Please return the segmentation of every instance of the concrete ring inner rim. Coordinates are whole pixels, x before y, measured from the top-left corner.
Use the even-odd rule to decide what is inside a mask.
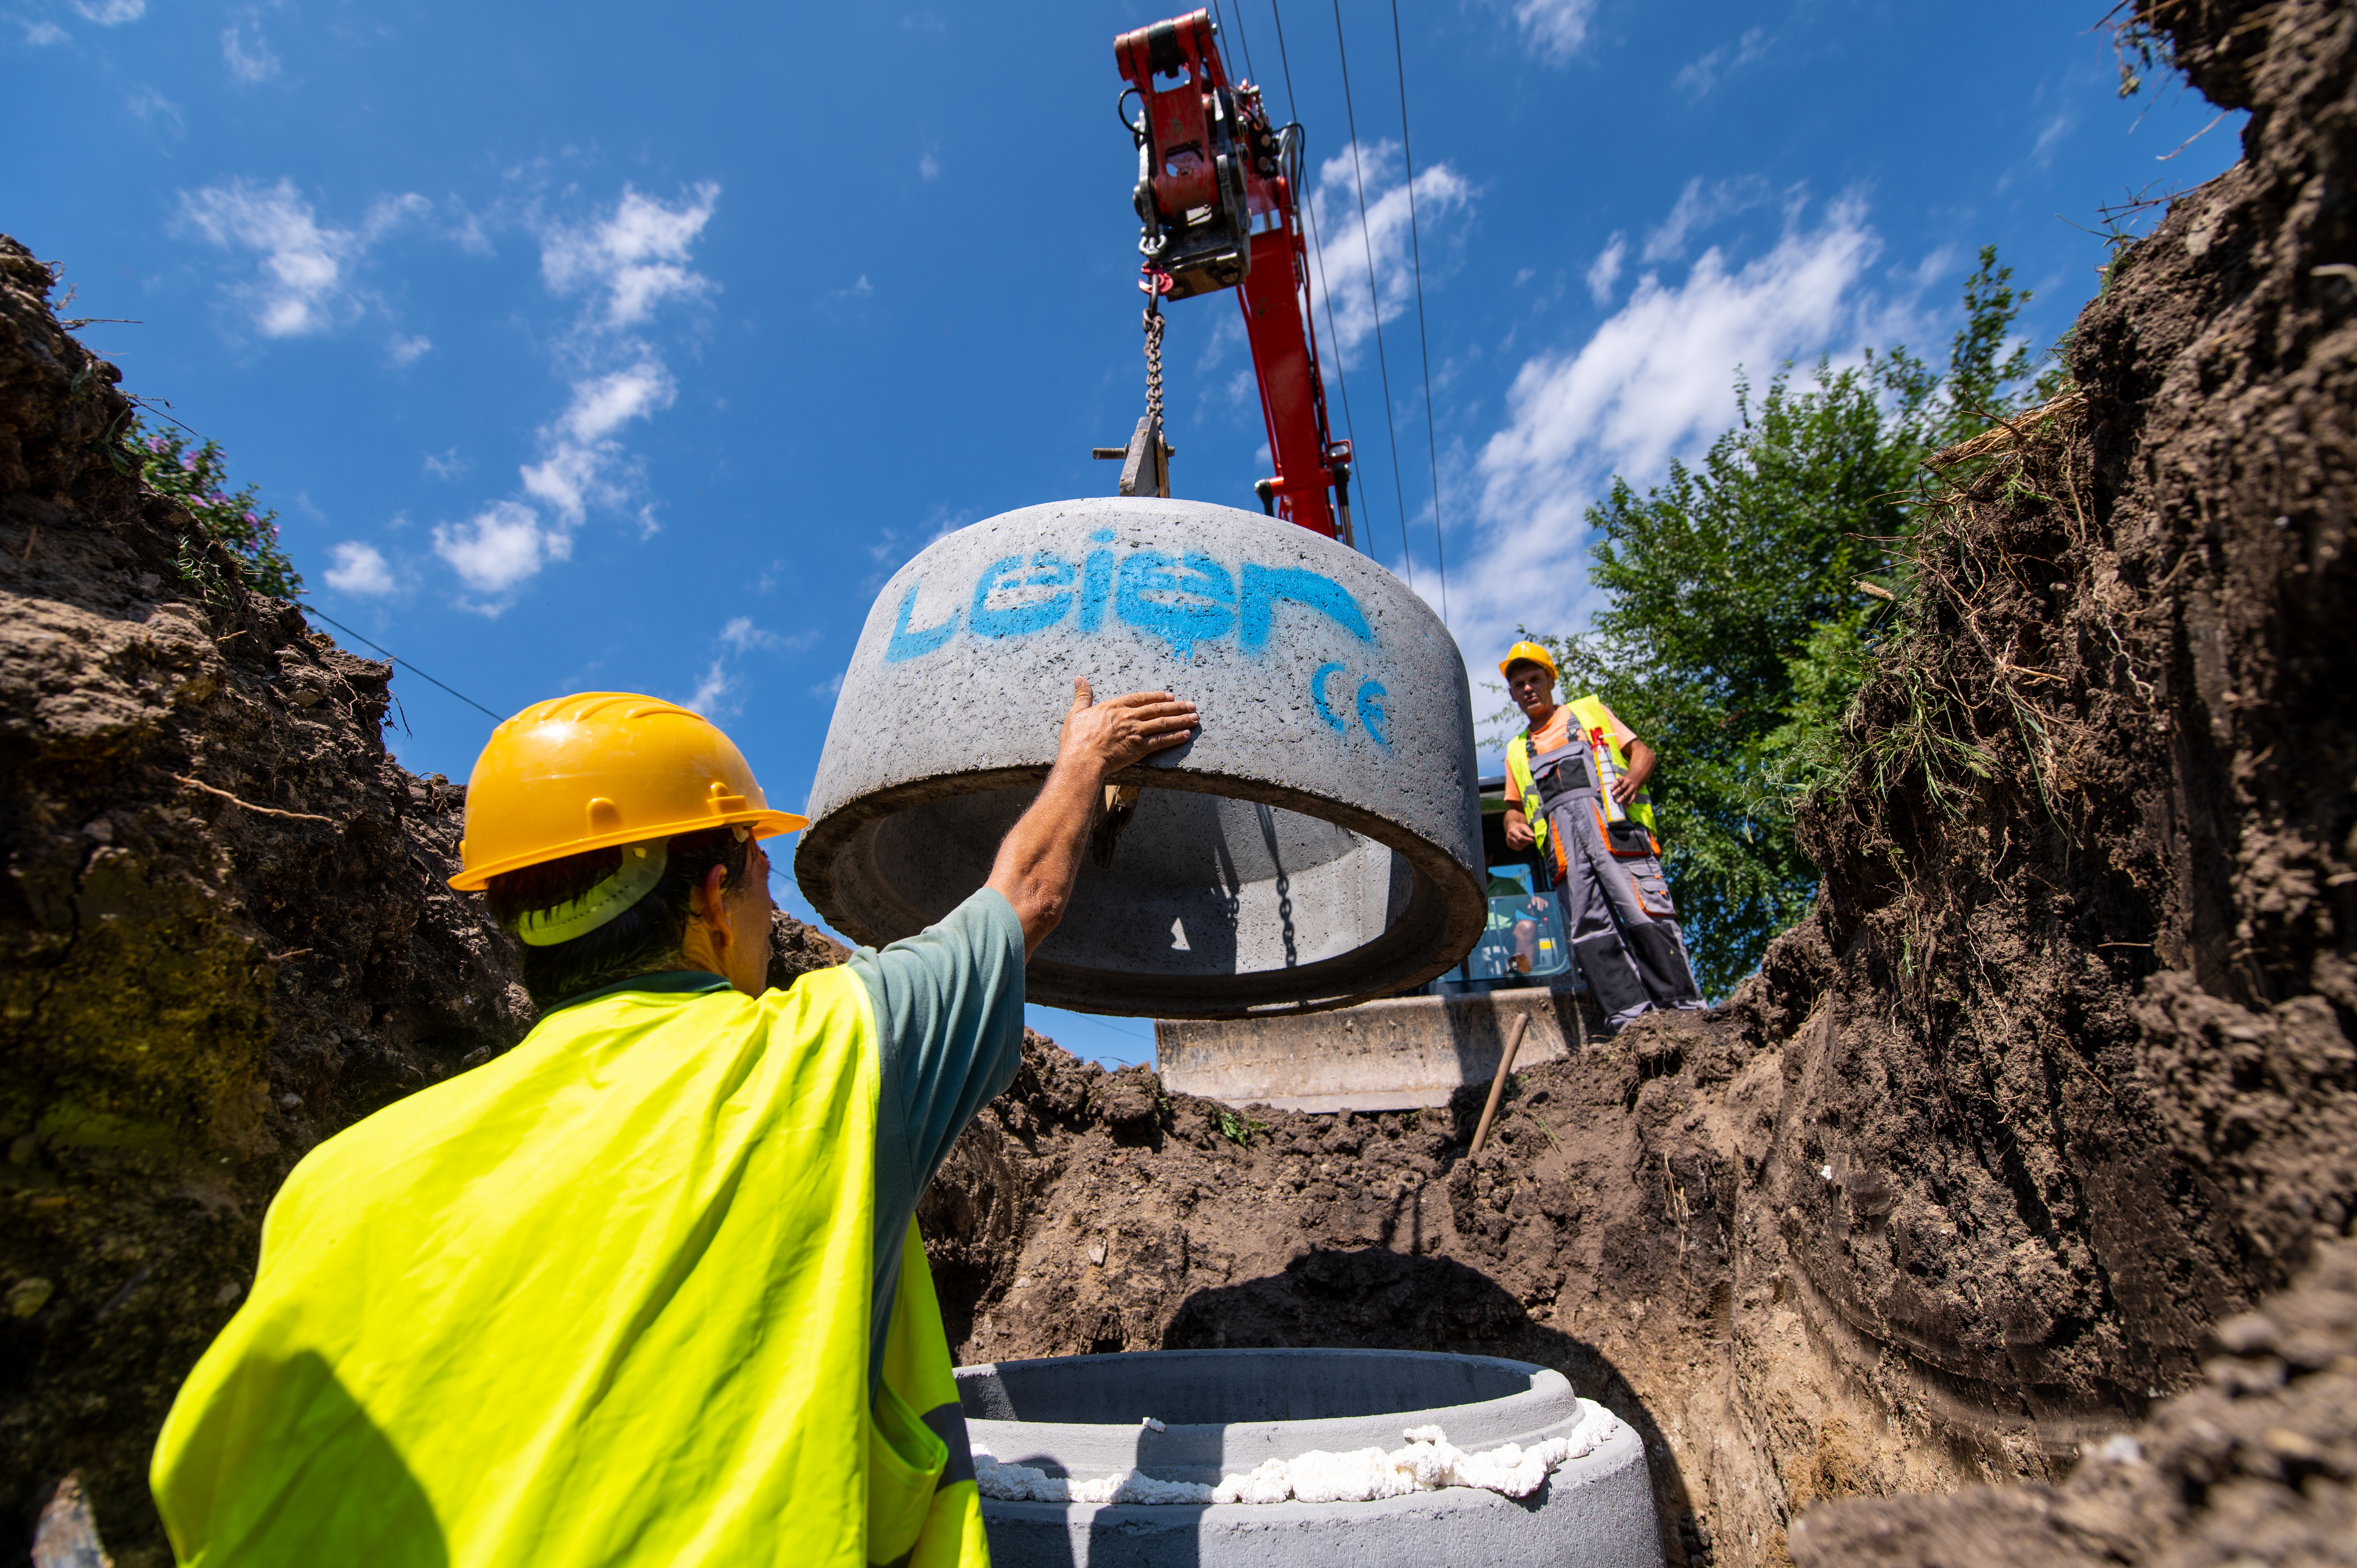
[[[1200,769],[1146,765],[1125,770],[1109,781],[1260,803],[1344,828],[1391,849],[1407,863],[1412,885],[1407,907],[1379,937],[1346,952],[1309,963],[1223,975],[1204,973],[1162,978],[1037,959],[1028,967],[1028,1000],[1077,1011],[1178,1018],[1227,1018],[1257,1014],[1326,1011],[1419,985],[1451,968],[1477,940],[1487,915],[1487,903],[1474,877],[1440,844],[1360,806],[1267,779]],[[1039,788],[1049,768],[1035,765],[941,774],[893,785],[847,802],[812,823],[802,835],[794,858],[795,878],[814,908],[838,930],[865,945],[879,946],[920,931],[930,920],[899,890],[906,930],[881,929],[845,900],[835,872],[843,857],[892,818],[912,809],[957,796]],[[1119,999],[1114,1004],[1089,994],[1098,985]]]

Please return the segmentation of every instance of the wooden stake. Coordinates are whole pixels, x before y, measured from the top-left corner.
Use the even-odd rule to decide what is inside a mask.
[[[1470,1146],[1469,1154],[1477,1155],[1480,1152],[1499,1105],[1517,1053],[1530,1021],[1529,1012],[1523,1012],[1517,1017],[1514,1028],[1508,1041]]]

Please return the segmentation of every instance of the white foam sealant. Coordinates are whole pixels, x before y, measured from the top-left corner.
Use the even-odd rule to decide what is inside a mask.
[[[1134,1469],[1086,1479],[1052,1476],[1034,1467],[1000,1463],[985,1451],[974,1454],[977,1487],[985,1498],[1036,1502],[1153,1505],[1367,1501],[1454,1487],[1477,1487],[1520,1498],[1536,1490],[1553,1470],[1594,1450],[1618,1429],[1618,1419],[1599,1408],[1591,1410],[1570,1434],[1524,1447],[1513,1443],[1471,1455],[1452,1446],[1437,1425],[1405,1429],[1406,1446],[1388,1452],[1377,1447],[1340,1453],[1311,1451],[1289,1459],[1269,1459],[1245,1474],[1224,1476],[1217,1485],[1157,1479]]]

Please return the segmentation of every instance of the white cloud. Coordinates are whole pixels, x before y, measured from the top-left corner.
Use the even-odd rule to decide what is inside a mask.
[[[251,12],[224,29],[220,38],[224,62],[233,79],[252,85],[279,75],[281,65],[261,28],[257,16]],[[250,39],[246,29],[252,28]]]
[[[180,209],[175,227],[221,249],[242,248],[259,254],[259,279],[231,291],[247,308],[253,324],[264,337],[282,338],[320,333],[359,317],[371,302],[354,289],[353,274],[369,248],[410,219],[430,210],[430,201],[414,193],[377,200],[356,231],[323,226],[290,179],[265,188],[242,179],[180,194]]]
[[[29,47],[43,47],[67,41],[70,37],[63,28],[47,20],[21,23],[25,29],[25,42]]]
[[[1710,93],[1727,75],[1764,57],[1770,41],[1763,29],[1757,27],[1748,29],[1733,46],[1723,45],[1684,66],[1674,80],[1674,88],[1695,101]]]
[[[578,525],[591,504],[618,506],[629,499],[630,469],[627,454],[613,434],[630,420],[646,418],[675,400],[676,385],[660,362],[649,358],[630,368],[576,381],[567,411],[540,433],[545,455],[540,463],[523,466],[521,472],[526,492],[555,508],[568,525]]]
[[[1622,269],[1627,248],[1624,233],[1616,231],[1587,272],[1585,280],[1595,304],[1601,306],[1610,303],[1615,285]]]
[[[734,617],[724,625],[717,639],[719,650],[712,660],[694,694],[683,704],[710,717],[736,711],[742,703],[726,700],[744,688],[738,674],[732,667],[733,661],[755,650],[776,653],[800,651],[815,644],[823,634],[815,628],[790,636],[781,636],[757,626],[748,616]]]
[[[737,617],[725,624],[720,636],[721,642],[734,652],[741,654],[756,649],[770,651],[799,651],[815,644],[821,634],[815,628],[786,637],[755,626],[749,617]]]
[[[920,156],[919,170],[921,178],[927,181],[935,180],[939,177],[941,170],[939,163],[931,153]]]
[[[424,470],[438,479],[451,480],[462,478],[470,467],[469,461],[463,457],[455,446],[440,454],[426,454],[423,461]]]
[[[1770,193],[1766,180],[1757,175],[1707,184],[1698,177],[1688,181],[1665,221],[1648,235],[1641,259],[1650,263],[1683,256],[1689,234],[1767,201]]]
[[[386,350],[388,361],[396,369],[406,369],[432,349],[432,341],[423,335],[410,336],[396,334],[387,340]]]
[[[2054,149],[2075,125],[2075,114],[2066,112],[2056,116],[2043,128],[2032,150],[2031,156],[2041,167],[2050,163]]]
[[[641,500],[641,467],[619,439],[627,427],[672,405],[679,391],[660,353],[642,333],[663,303],[703,298],[718,286],[692,268],[692,247],[714,215],[720,187],[705,181],[669,203],[625,187],[613,206],[577,222],[553,222],[539,226],[543,280],[554,295],[582,299],[579,316],[555,341],[554,353],[569,377],[569,394],[564,410],[539,428],[537,456],[517,467],[522,499],[494,501],[465,523],[436,527],[434,548],[469,588],[492,601],[474,607],[496,614],[518,588],[550,563],[569,558],[574,535],[594,509],[634,513],[643,539],[659,531],[653,506]],[[425,458],[427,470],[439,478],[457,478],[466,468],[455,450]],[[470,217],[459,237],[480,234],[480,224]]]
[[[533,509],[517,501],[495,501],[469,521],[457,525],[436,525],[433,532],[435,553],[452,566],[468,587],[483,595],[502,596],[537,573],[548,562],[569,558],[571,537],[562,531],[544,528]],[[494,614],[503,604],[474,607]]]
[[[1318,260],[1311,269],[1313,308],[1322,313],[1330,289],[1334,342],[1321,344],[1346,367],[1355,363],[1355,350],[1375,330],[1375,308],[1369,296],[1370,256],[1383,321],[1391,321],[1413,303],[1415,290],[1410,195],[1400,143],[1385,140],[1361,148],[1355,169],[1350,145],[1321,164],[1313,199],[1319,248]],[[1445,268],[1446,243],[1440,234],[1448,220],[1469,209],[1472,189],[1461,175],[1446,162],[1418,171],[1414,183],[1414,215],[1422,231],[1428,281]],[[1362,173],[1366,190],[1365,227],[1361,230],[1357,181]]]
[[[1598,0],[1513,0],[1512,15],[1528,39],[1550,63],[1564,64],[1576,55],[1586,39],[1589,22],[1597,7]]]
[[[701,297],[717,286],[688,267],[689,250],[713,215],[720,187],[706,181],[696,186],[675,206],[641,195],[627,185],[613,211],[584,226],[553,228],[543,235],[543,274],[551,290],[562,296],[587,291],[603,295],[602,330],[619,330],[643,323],[666,299]]]
[[[72,8],[84,18],[102,26],[113,27],[138,20],[145,16],[145,0],[72,0]]]
[[[861,310],[874,296],[875,289],[865,274],[857,276],[853,284],[845,287],[824,291],[815,303],[815,306],[837,320],[860,318]]]
[[[724,667],[723,660],[716,659],[709,667],[695,690],[683,705],[694,712],[708,717],[720,715],[731,710],[719,707],[721,701],[733,688],[735,683]]]
[[[336,544],[331,551],[333,565],[323,575],[328,585],[343,593],[371,596],[386,595],[394,591],[396,584],[393,572],[383,554],[372,545],[360,542],[346,542]]]
[[[176,134],[185,130],[184,120],[178,107],[154,87],[145,87],[126,100],[126,107],[137,117],[144,121],[156,121],[167,124]]]
[[[1508,424],[1487,441],[1475,464],[1481,492],[1475,536],[1450,572],[1453,628],[1469,653],[1481,654],[1523,624],[1569,630],[1585,624],[1584,511],[1618,473],[1639,486],[1659,481],[1671,456],[1693,453],[1734,417],[1732,381],[1739,365],[1763,376],[1784,360],[1847,352],[1887,331],[1889,323],[1861,282],[1881,245],[1858,202],[1846,199],[1835,204],[1813,231],[1790,224],[1770,252],[1732,272],[1716,248],[1705,253],[1678,285],[1646,273],[1625,303],[1576,352],[1536,356],[1521,367],[1508,394]]]

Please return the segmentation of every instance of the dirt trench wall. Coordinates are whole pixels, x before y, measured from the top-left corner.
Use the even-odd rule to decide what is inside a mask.
[[[441,881],[454,870],[461,791],[402,771],[381,742],[390,670],[344,654],[285,605],[238,591],[206,603],[185,585],[175,562],[189,523],[108,457],[129,409],[108,367],[61,331],[48,304],[51,274],[14,241],[0,238],[0,1552],[22,1560],[36,1513],[62,1473],[81,1469],[119,1563],[167,1563],[145,1484],[146,1456],[175,1386],[249,1283],[263,1209],[291,1164],[325,1134],[518,1038],[532,1017],[506,940]]]

